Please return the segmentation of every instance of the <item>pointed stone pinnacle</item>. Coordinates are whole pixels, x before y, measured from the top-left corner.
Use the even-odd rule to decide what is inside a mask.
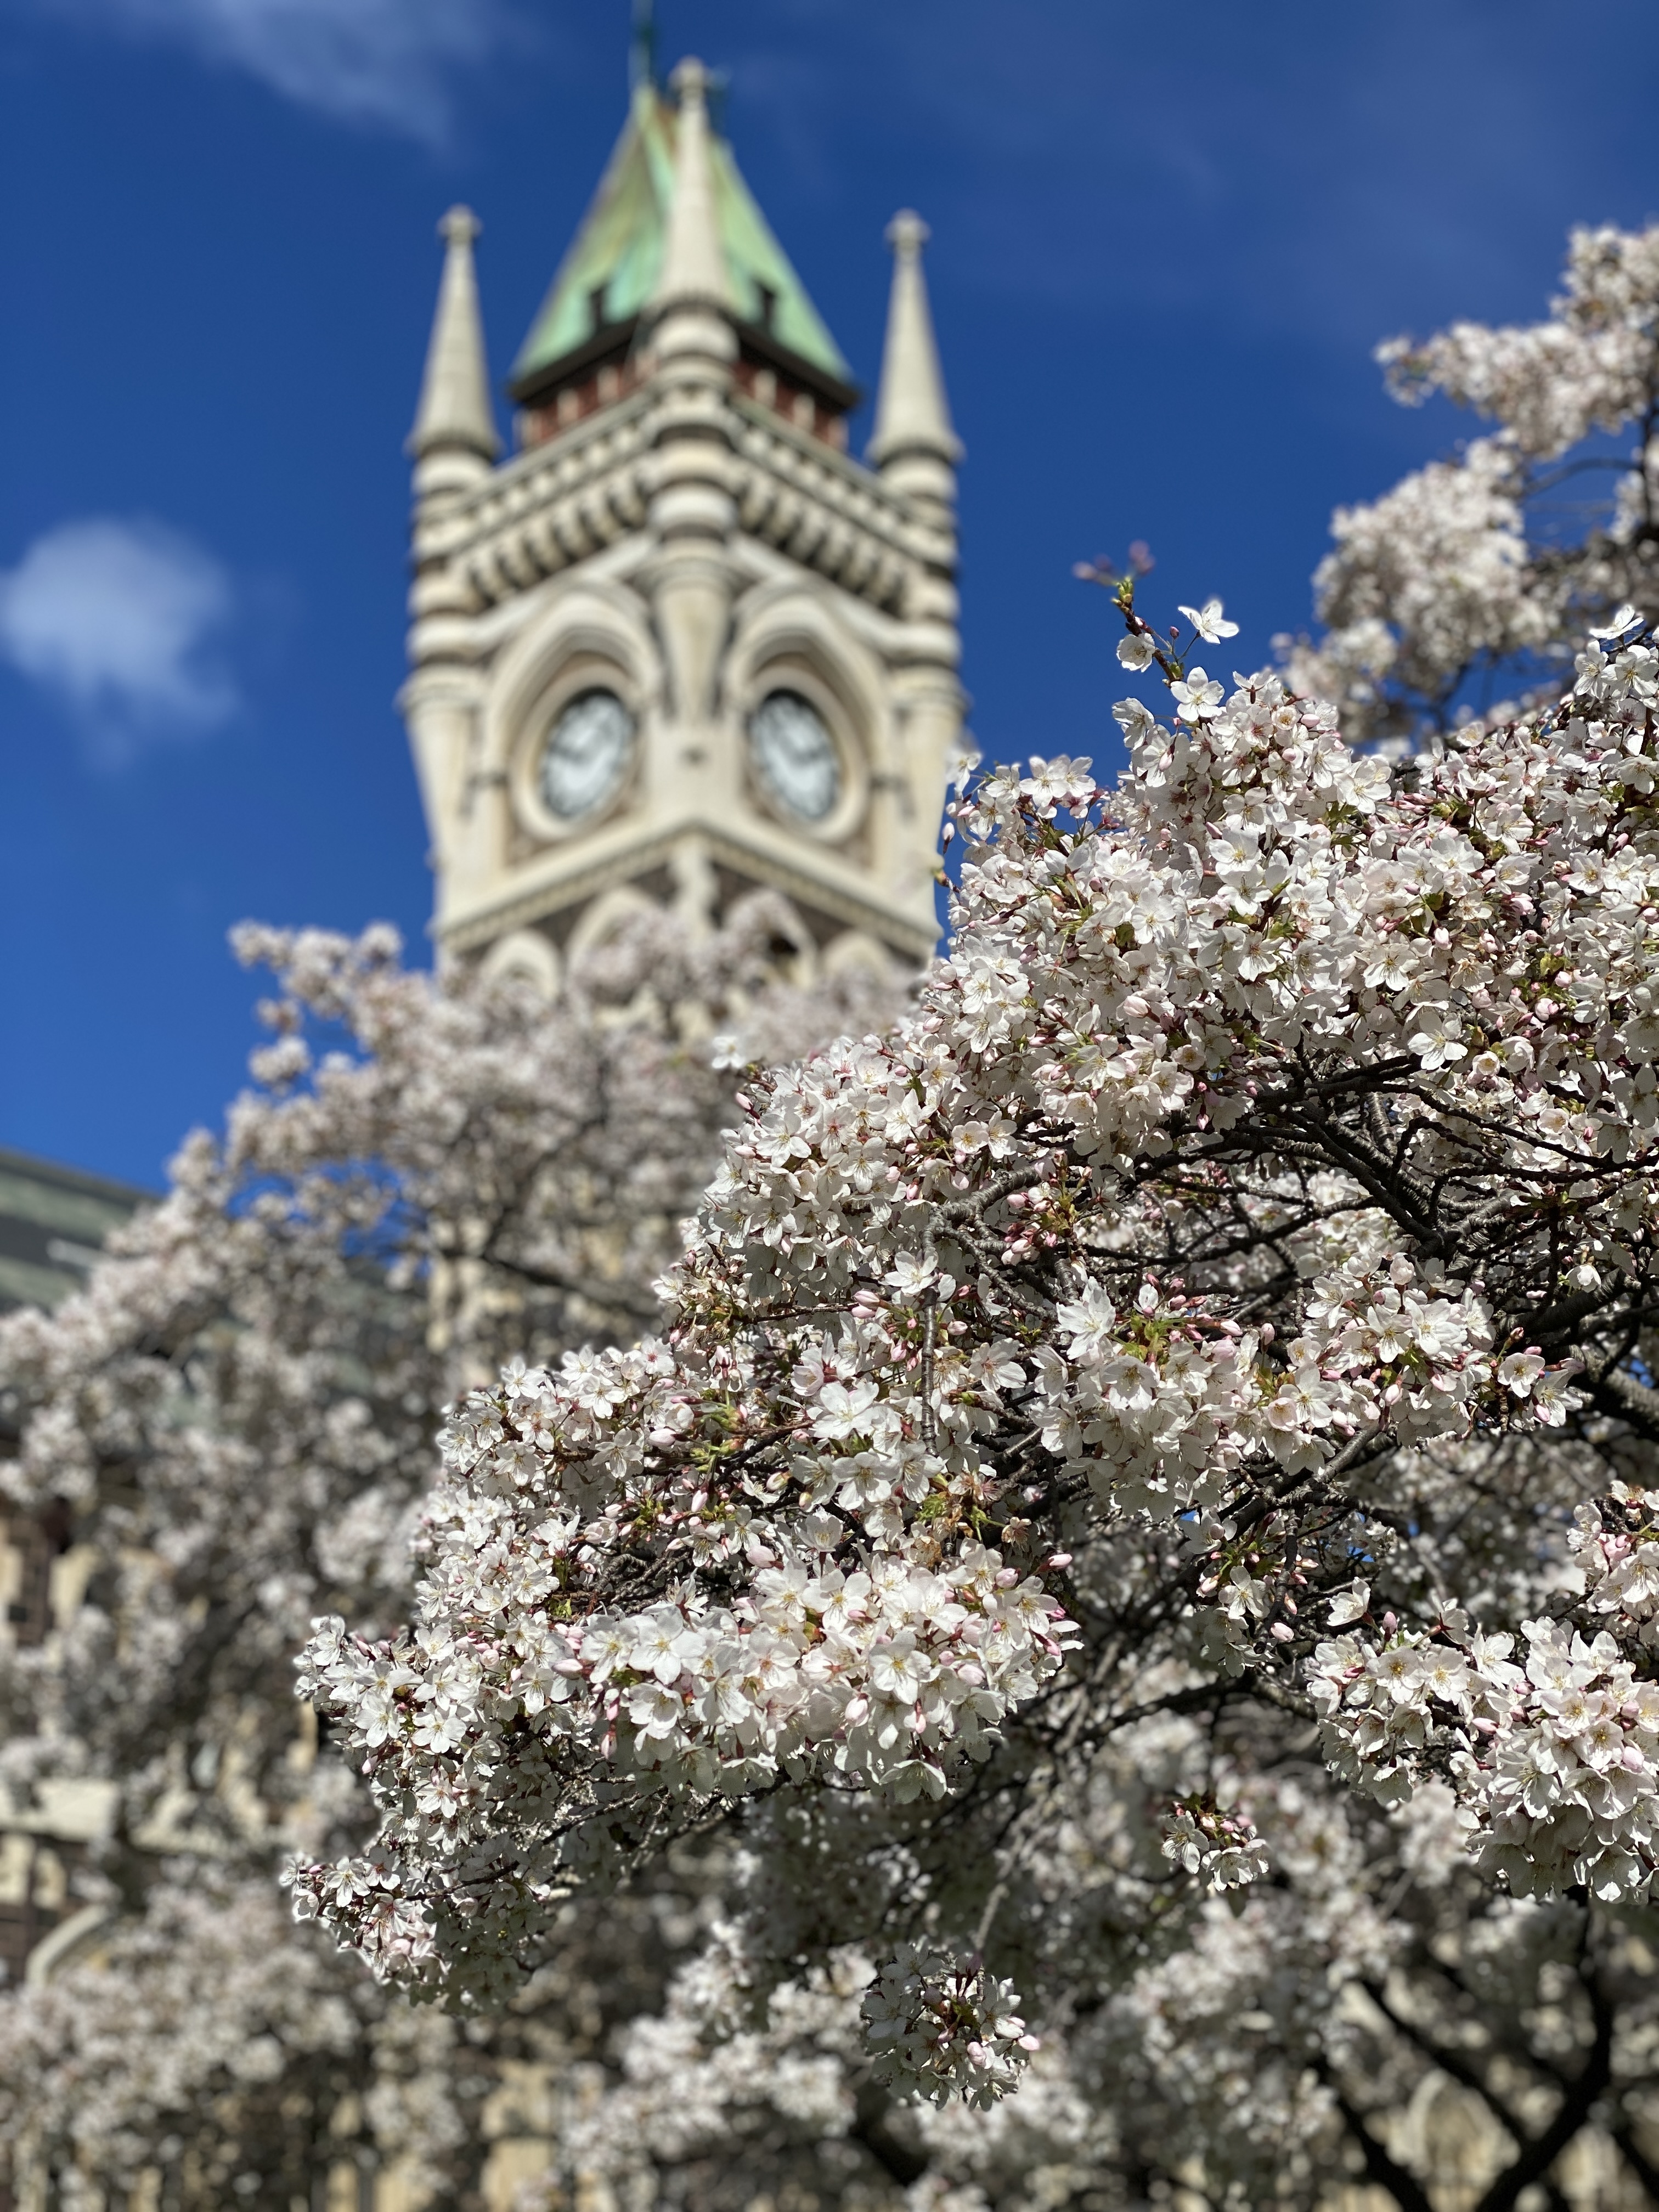
[[[902,454],[921,452],[955,464],[962,453],[954,433],[939,360],[921,262],[921,249],[931,234],[921,216],[908,209],[895,216],[885,234],[895,263],[873,434],[868,457],[878,467]]]
[[[455,205],[444,215],[437,228],[446,245],[445,260],[416,419],[406,449],[416,460],[441,450],[461,451],[492,459],[501,449],[493,415],[471,247],[481,227],[470,208]]]

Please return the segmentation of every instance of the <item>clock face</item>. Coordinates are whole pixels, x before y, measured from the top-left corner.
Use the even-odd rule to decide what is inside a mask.
[[[767,791],[790,812],[809,823],[821,823],[833,812],[842,793],[841,758],[823,719],[807,700],[795,692],[777,691],[766,697],[750,719],[749,735],[756,766]]]
[[[620,698],[606,690],[592,690],[578,695],[562,709],[546,742],[540,769],[540,795],[552,815],[572,822],[594,811],[615,794],[626,772],[635,729],[633,716]]]

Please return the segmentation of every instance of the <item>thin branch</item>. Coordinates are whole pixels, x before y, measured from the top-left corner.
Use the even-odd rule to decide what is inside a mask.
[[[1601,1410],[1616,1414],[1630,1423],[1646,1440],[1659,1441],[1659,1393],[1644,1385],[1623,1370],[1610,1364],[1598,1375],[1595,1374],[1595,1363],[1586,1346],[1574,1345],[1572,1354],[1583,1362],[1588,1375],[1595,1377],[1588,1384],[1592,1400]]]
[[[1581,1961],[1580,1972],[1590,2003],[1595,2032],[1591,2050],[1549,2126],[1524,2148],[1514,2166],[1494,2179],[1474,2209],[1474,2212],[1510,2212],[1522,2191],[1544,2179],[1557,2159],[1584,2126],[1595,2103],[1610,2082],[1613,2014],[1595,1975],[1593,1963]]]
[[[1476,2069],[1457,2052],[1445,2050],[1413,2021],[1401,2014],[1389,2004],[1381,1984],[1366,1980],[1361,1984],[1378,2011],[1438,2069],[1482,2099],[1519,2145],[1527,2142],[1526,2131],[1505,2101],[1485,2082]]]
[[[1332,2092],[1338,2110],[1350,2134],[1362,2153],[1369,2180],[1393,2196],[1403,2212],[1436,2212],[1432,2202],[1421,2185],[1369,2130],[1360,2112],[1349,2102],[1328,2061],[1322,2055],[1316,2062],[1316,2070]]]
[[[1611,2130],[1612,2138],[1652,2203],[1659,2207],[1659,2166],[1647,2157],[1636,2139],[1633,2122],[1626,2116],[1622,2116]]]

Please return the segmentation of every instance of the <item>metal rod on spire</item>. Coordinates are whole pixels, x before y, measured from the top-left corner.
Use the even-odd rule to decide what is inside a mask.
[[[629,55],[629,88],[637,91],[641,86],[654,87],[656,81],[656,58],[657,30],[654,17],[654,0],[633,0],[632,21]]]

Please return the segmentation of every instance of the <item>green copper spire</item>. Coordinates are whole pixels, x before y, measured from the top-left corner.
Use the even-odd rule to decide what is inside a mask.
[[[540,383],[548,369],[589,346],[602,328],[632,322],[650,300],[659,273],[673,186],[678,115],[646,67],[636,63],[629,115],[595,195],[512,370],[511,386],[516,396]],[[716,222],[735,314],[780,349],[852,396],[847,363],[747,187],[725,139],[711,135],[709,151]]]

